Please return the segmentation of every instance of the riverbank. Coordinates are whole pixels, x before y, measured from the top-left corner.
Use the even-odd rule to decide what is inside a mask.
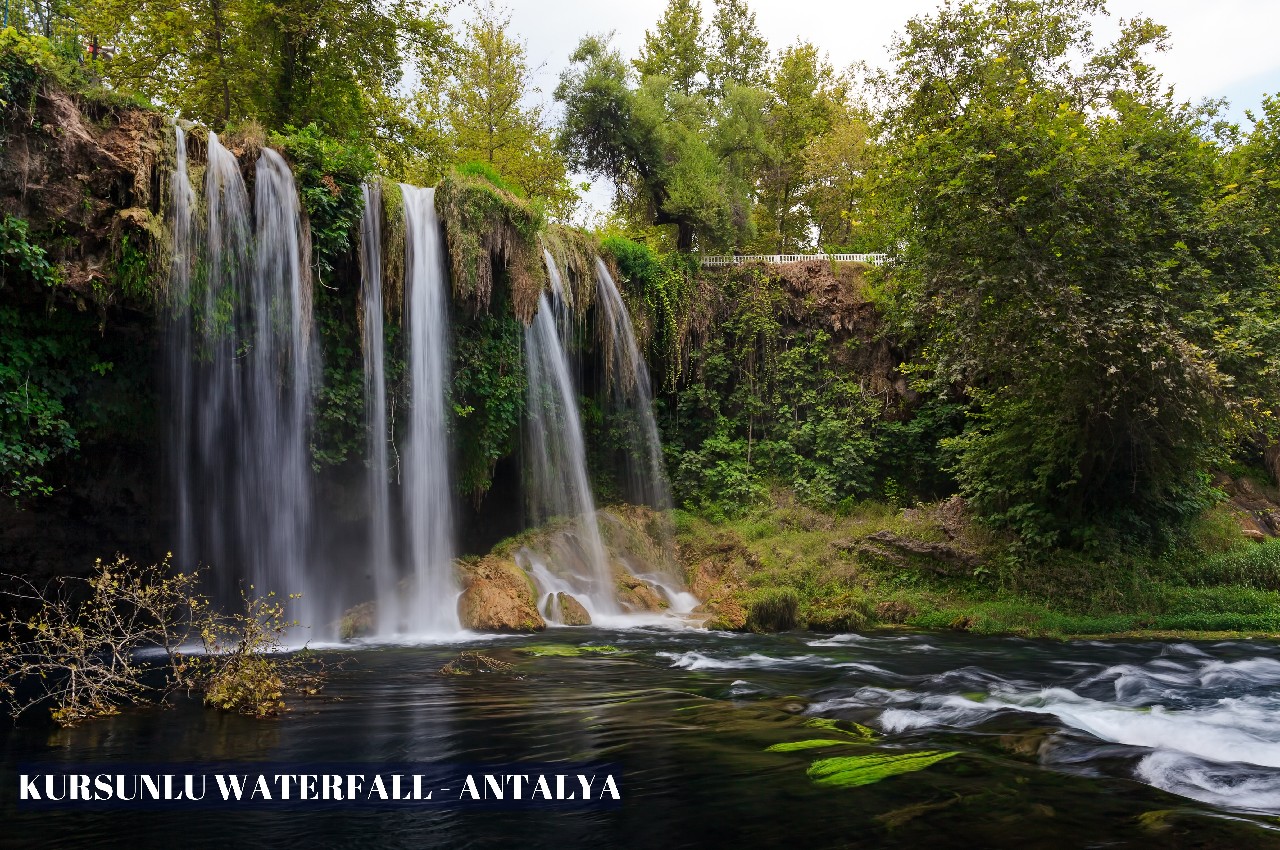
[[[775,490],[771,504],[737,519],[716,522],[677,511],[677,538],[691,589],[706,604],[711,628],[768,632],[798,628],[819,631],[862,631],[886,626],[1053,638],[1146,637],[1172,639],[1266,637],[1280,636],[1280,540],[1269,535],[1267,507],[1278,495],[1259,483],[1242,478],[1223,483],[1229,498],[1195,524],[1177,544],[1158,557],[1118,551],[1103,558],[1063,550],[1033,555],[1012,540],[988,532],[974,522],[958,499],[907,508],[876,502],[858,503],[845,516],[823,513],[799,504],[789,492]]]

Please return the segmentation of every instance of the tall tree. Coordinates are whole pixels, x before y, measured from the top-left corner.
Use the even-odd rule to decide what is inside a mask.
[[[811,225],[802,203],[806,174],[805,151],[813,140],[827,132],[844,104],[846,92],[843,82],[815,46],[808,43],[799,43],[784,49],[780,54],[771,77],[771,95],[765,121],[768,150],[760,177],[757,218],[760,237],[766,247],[780,253],[790,253],[811,243]]]
[[[107,80],[118,88],[139,92],[189,118],[218,126],[251,118],[276,128],[313,122],[335,134],[369,133],[380,117],[374,111],[392,102],[405,62],[447,40],[441,11],[418,0],[397,0],[373,5],[362,0],[99,0],[77,0],[76,16],[85,31],[116,50],[106,69]]]
[[[770,54],[767,42],[757,27],[755,15],[744,0],[716,0],[716,9],[710,29],[712,43],[707,66],[709,85],[713,92],[723,94],[729,85],[752,87],[763,87],[767,85]]]
[[[509,34],[510,17],[482,9],[465,27],[465,35],[450,84],[444,113],[452,130],[456,162],[481,161],[496,169],[505,179],[531,195],[554,201],[565,214],[575,198],[567,179],[564,159],[557,150],[540,106],[525,102],[539,91],[534,87],[524,44]]]
[[[648,75],[635,84],[621,55],[602,38],[587,38],[578,47],[556,90],[556,98],[565,104],[559,144],[573,168],[610,180],[630,208],[641,207],[654,225],[675,227],[678,250],[740,243],[750,228],[746,182],[742,175],[742,164],[751,160],[750,147],[759,143],[758,120],[761,102],[745,89],[715,105],[699,92],[686,92],[665,75]]]
[[[699,0],[670,0],[654,31],[646,31],[640,55],[633,64],[642,77],[659,76],[667,78],[678,93],[689,95],[701,88],[705,81],[708,53]]]
[[[868,225],[862,219],[864,201],[868,193],[873,150],[869,114],[852,104],[840,104],[827,132],[811,140],[804,150],[801,199],[809,221],[816,230],[818,245],[825,250],[876,250],[879,245],[857,244]]]
[[[935,15],[912,20],[895,48],[895,70],[884,80],[890,157],[879,194],[903,248],[892,272],[927,337],[926,357],[940,385],[965,385],[975,403],[970,426],[954,443],[961,489],[980,515],[1036,544],[1152,543],[1204,506],[1207,493],[1200,472],[1233,443],[1255,402],[1233,387],[1227,371],[1242,352],[1267,363],[1277,323],[1268,317],[1251,333],[1230,301],[1233,288],[1265,292],[1266,271],[1232,217],[1217,214],[1224,183],[1220,150],[1212,143],[1206,114],[1177,104],[1144,59],[1144,51],[1162,48],[1165,31],[1147,19],[1129,20],[1113,45],[1094,47],[1090,21],[1105,8],[1095,0],[991,0],[945,3]],[[1261,309],[1273,312],[1274,293]]]

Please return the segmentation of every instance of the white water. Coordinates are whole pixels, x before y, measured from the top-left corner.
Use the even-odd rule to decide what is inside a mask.
[[[588,477],[584,444],[576,394],[571,380],[567,357],[555,324],[555,303],[542,294],[532,324],[523,332],[526,364],[528,438],[525,446],[530,468],[530,505],[535,521],[544,522],[554,517],[570,518],[575,526],[576,558],[561,558],[555,565],[567,573],[576,586],[575,596],[591,598],[591,612],[617,613],[612,572],[596,518],[594,501]],[[583,566],[584,572],[574,573],[572,561]]]
[[[607,349],[602,355],[608,357],[609,397],[624,422],[631,424],[634,438],[627,456],[630,500],[664,512],[672,507],[670,489],[665,470],[660,437],[653,411],[653,399],[649,371],[638,345],[629,313],[618,289],[604,262],[596,257],[596,272],[598,302],[604,322],[603,343]]]
[[[885,707],[877,723],[891,734],[944,727],[970,728],[986,721],[996,712],[1018,712],[1053,717],[1060,725],[1104,742],[1148,750],[1134,766],[1134,777],[1167,791],[1214,804],[1252,811],[1280,814],[1280,661],[1263,657],[1227,662],[1207,657],[1200,651],[1188,646],[1175,657],[1162,657],[1143,663],[1113,665],[1063,687],[1036,687],[986,674],[988,695],[975,697],[866,688],[851,697],[814,706],[819,711],[880,704]],[[957,671],[953,678],[977,679],[975,671]]]
[[[311,322],[310,281],[298,194],[290,170],[279,154],[265,148],[257,165],[255,208],[258,227],[254,237],[248,196],[236,158],[210,132],[205,177],[205,222],[201,233],[192,214],[193,191],[186,175],[185,141],[178,130],[179,152],[171,186],[174,202],[174,262],[170,285],[175,314],[169,354],[174,422],[170,451],[175,496],[179,564],[185,568],[208,564],[225,603],[234,604],[241,590],[252,596],[301,594],[285,611],[316,635],[327,629],[336,611],[326,602],[326,585],[315,576],[310,563],[312,492],[309,444],[316,355]],[[199,259],[204,271],[198,292],[192,273],[196,244],[203,249]]]
[[[167,460],[170,483],[174,492],[177,557],[182,564],[191,563],[195,552],[193,494],[189,479],[190,436],[193,430],[191,359],[193,355],[191,308],[191,278],[195,261],[195,228],[193,216],[197,201],[189,175],[186,133],[175,121],[175,165],[169,184],[172,243],[168,296],[169,318],[166,342],[167,389],[170,401],[169,437],[171,445]]]
[[[304,236],[299,199],[292,172],[279,153],[264,147],[256,164],[255,209],[257,218],[256,267],[252,290],[254,342],[248,359],[250,403],[242,418],[245,461],[240,517],[243,528],[256,527],[258,536],[249,555],[254,583],[259,590],[280,594],[302,594],[295,611],[300,623],[322,633],[339,612],[330,608],[325,582],[311,570],[309,551],[312,511],[310,445],[315,349],[312,321],[309,257],[303,255]]]
[[[362,276],[364,392],[368,434],[367,447],[368,532],[369,536],[368,567],[373,579],[377,616],[376,633],[393,633],[398,625],[397,567],[393,560],[389,468],[389,447],[392,437],[388,430],[385,360],[384,311],[382,296],[383,278],[381,184],[368,182],[362,187],[364,208],[361,224],[361,266]]]
[[[455,634],[458,630],[457,590],[453,569],[451,479],[448,467],[448,439],[445,397],[449,352],[449,291],[442,234],[435,207],[434,191],[401,184],[406,228],[406,318],[409,352],[410,401],[408,443],[405,453],[404,492],[411,588],[405,596],[397,631],[417,635]]]

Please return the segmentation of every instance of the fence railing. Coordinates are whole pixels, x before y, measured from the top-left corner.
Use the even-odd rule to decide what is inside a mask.
[[[888,253],[849,253],[847,254],[786,254],[764,255],[729,255],[719,256],[705,255],[701,257],[701,266],[724,266],[758,262],[774,264],[816,261],[855,262],[873,265],[880,265],[889,261]]]

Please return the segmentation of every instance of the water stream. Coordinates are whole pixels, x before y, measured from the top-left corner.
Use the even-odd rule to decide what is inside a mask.
[[[385,368],[385,333],[384,329],[381,183],[366,183],[363,187],[364,210],[361,223],[361,255],[363,324],[362,329],[364,388],[368,435],[367,443],[368,533],[369,537],[368,569],[373,579],[374,598],[378,619],[376,627],[380,634],[393,633],[398,625],[397,565],[393,562],[389,451],[393,436],[388,430],[387,395]]]
[[[524,332],[527,385],[526,411],[527,423],[526,453],[530,469],[531,510],[536,523],[558,517],[572,519],[577,532],[570,538],[576,550],[543,565],[556,570],[578,593],[588,598],[593,615],[617,613],[612,572],[596,519],[594,499],[588,476],[584,441],[575,388],[571,379],[568,358],[557,327],[556,311],[565,309],[561,300],[540,294],[538,310],[530,326]]]
[[[215,713],[185,700],[169,711],[139,709],[59,732],[21,726],[0,731],[0,773],[8,777],[22,763],[202,762],[389,763],[420,761],[477,767],[604,764],[619,772],[624,803],[618,808],[526,808],[517,811],[422,805],[374,809],[317,806],[220,809],[213,818],[159,808],[143,812],[60,810],[57,817],[15,808],[11,794],[0,799],[5,831],[36,829],[49,847],[71,837],[103,848],[148,846],[175,840],[221,846],[562,847],[907,848],[1280,848],[1280,772],[1275,767],[1280,738],[1280,645],[1270,642],[1047,642],[938,633],[734,635],[693,630],[554,628],[540,636],[474,638],[469,644],[367,648],[331,655],[348,659],[332,676],[326,695],[271,723]],[[924,751],[957,753],[922,770],[855,787],[823,787],[807,774],[817,759]],[[439,667],[467,648],[515,665],[515,675],[440,676]],[[769,751],[770,746],[825,739],[812,749]],[[854,722],[872,729],[873,740],[859,739]],[[583,645],[610,650],[573,655]]]
[[[398,631],[416,635],[454,634],[459,628],[456,602],[458,593],[453,573],[453,531],[451,479],[448,463],[448,439],[445,394],[449,357],[448,284],[443,237],[435,208],[434,191],[402,184],[406,233],[406,321],[410,386],[408,442],[405,451],[404,494],[411,587],[406,595]]]
[[[309,441],[317,357],[311,315],[309,260],[296,186],[289,167],[276,151],[264,148],[257,163],[253,212],[237,158],[209,132],[203,222],[196,223],[181,128],[175,131],[179,152],[170,185],[174,204],[174,257],[170,284],[173,319],[168,336],[169,387],[174,411],[168,456],[175,490],[177,558],[183,568],[208,565],[223,603],[234,605],[240,594],[301,593],[290,613],[315,634],[323,633],[336,612],[323,584],[310,580],[312,489]]]

